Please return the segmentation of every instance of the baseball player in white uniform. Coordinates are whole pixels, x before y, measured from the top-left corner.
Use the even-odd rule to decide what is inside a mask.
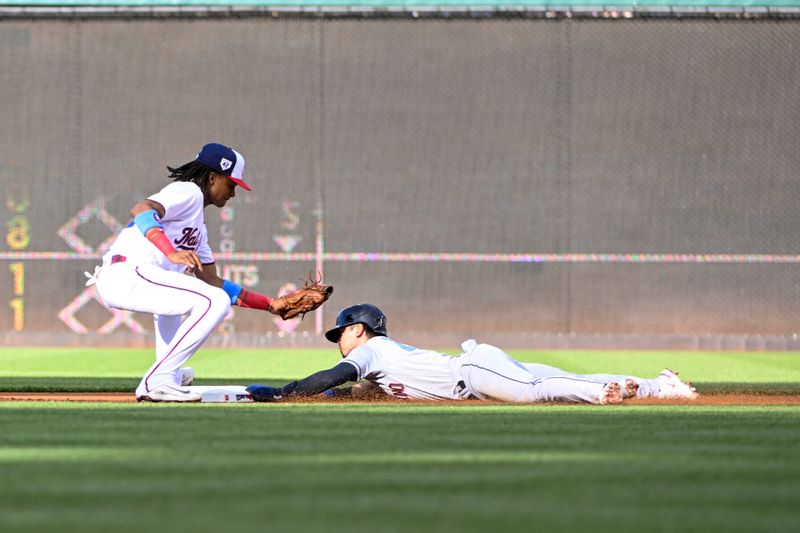
[[[689,384],[681,382],[676,373],[665,369],[656,379],[645,379],[632,376],[608,374],[578,375],[545,365],[523,364],[496,347],[469,340],[462,344],[463,353],[456,357],[429,350],[420,349],[394,341],[387,336],[385,315],[373,304],[359,304],[344,309],[339,313],[335,327],[326,333],[327,339],[338,344],[343,360],[334,367],[279,388],[253,384],[247,388],[255,401],[275,401],[296,396],[307,396],[326,392],[331,395],[354,393],[352,389],[332,389],[344,383],[365,380],[373,384],[389,395],[406,400],[458,400],[471,398],[518,403],[559,402],[577,402],[597,404],[617,404],[626,397],[637,396],[694,398],[698,394]]]
[[[141,401],[200,401],[201,395],[188,388],[194,377],[193,369],[182,367],[224,318],[232,305],[259,309],[278,314],[283,302],[252,292],[218,276],[204,220],[204,208],[209,205],[221,208],[234,197],[236,187],[252,190],[243,180],[245,161],[241,154],[222,144],[212,143],[204,146],[195,160],[176,168],[167,167],[174,182],[132,207],[133,221],[120,233],[87,284],[95,283],[100,297],[110,307],[153,314],[156,334],[156,360],[145,374],[136,390],[136,398]]]

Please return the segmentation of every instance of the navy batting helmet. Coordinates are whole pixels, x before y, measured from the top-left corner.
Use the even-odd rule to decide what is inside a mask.
[[[358,304],[345,308],[338,314],[335,327],[325,333],[326,338],[331,342],[338,343],[341,336],[342,329],[353,324],[362,323],[378,336],[387,336],[386,324],[387,320],[383,312],[376,306],[369,304]]]

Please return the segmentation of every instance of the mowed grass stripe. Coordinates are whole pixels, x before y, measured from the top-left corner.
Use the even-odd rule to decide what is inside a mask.
[[[513,356],[524,362],[540,362],[578,373],[628,373],[642,377],[654,377],[665,367],[679,369],[686,378],[706,382],[800,382],[800,352],[692,352],[670,351],[554,351],[509,350]],[[139,378],[153,362],[154,352],[150,349],[101,348],[62,348],[0,347],[0,377],[38,377]],[[281,379],[295,378],[336,364],[341,359],[333,344],[330,349],[202,349],[189,361],[201,377],[209,378],[270,377]],[[457,349],[443,349],[446,353],[459,354]]]
[[[0,405],[0,464],[4,482],[0,487],[0,531],[144,531],[148,530],[205,531],[273,530],[288,531],[516,531],[541,530],[656,531],[789,531],[800,518],[796,496],[800,487],[800,465],[796,459],[796,444],[800,438],[800,407],[630,406],[544,406],[328,405],[124,405],[57,403]]]
[[[800,393],[800,353],[770,353],[583,351],[511,351],[520,361],[545,363],[579,373],[605,372],[624,373],[646,378],[655,376],[665,367],[680,370],[681,376],[709,392],[735,392]],[[132,391],[153,361],[153,352],[147,349],[72,348],[30,348],[0,347],[0,391],[21,392],[54,391]],[[334,365],[341,360],[336,350],[332,349],[291,349],[237,350],[201,349],[188,363],[196,369],[197,385],[262,383],[279,385]]]

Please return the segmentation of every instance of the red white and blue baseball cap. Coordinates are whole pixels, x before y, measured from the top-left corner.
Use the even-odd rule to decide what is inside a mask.
[[[229,177],[232,181],[246,190],[250,191],[251,187],[242,180],[245,166],[245,161],[242,155],[236,151],[224,145],[216,143],[210,143],[205,145],[197,156],[196,160],[206,165],[216,172],[220,173]]]

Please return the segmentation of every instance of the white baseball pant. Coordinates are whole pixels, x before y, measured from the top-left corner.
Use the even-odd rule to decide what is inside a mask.
[[[222,289],[210,285],[192,276],[166,270],[154,265],[136,265],[126,262],[105,264],[98,275],[96,284],[99,295],[108,306],[131,311],[153,313],[156,338],[156,361],[146,372],[136,391],[137,397],[145,395],[162,384],[181,386],[181,368],[197,350],[227,314],[231,306],[230,298]]]
[[[460,356],[460,371],[469,392],[481,399],[494,399],[507,402],[524,403],[532,403],[553,401],[572,402],[599,403],[605,384],[573,376],[561,375],[546,377],[535,377],[527,367],[496,347],[485,344],[476,344],[473,339],[462,344],[465,353]]]
[[[535,378],[549,378],[558,376],[565,377],[570,377],[587,380],[597,383],[604,384],[611,382],[616,382],[620,384],[624,395],[626,380],[631,379],[640,385],[636,396],[642,398],[646,397],[657,396],[660,390],[660,386],[657,379],[647,379],[634,376],[617,374],[578,374],[565,371],[556,367],[537,363],[522,363]]]

